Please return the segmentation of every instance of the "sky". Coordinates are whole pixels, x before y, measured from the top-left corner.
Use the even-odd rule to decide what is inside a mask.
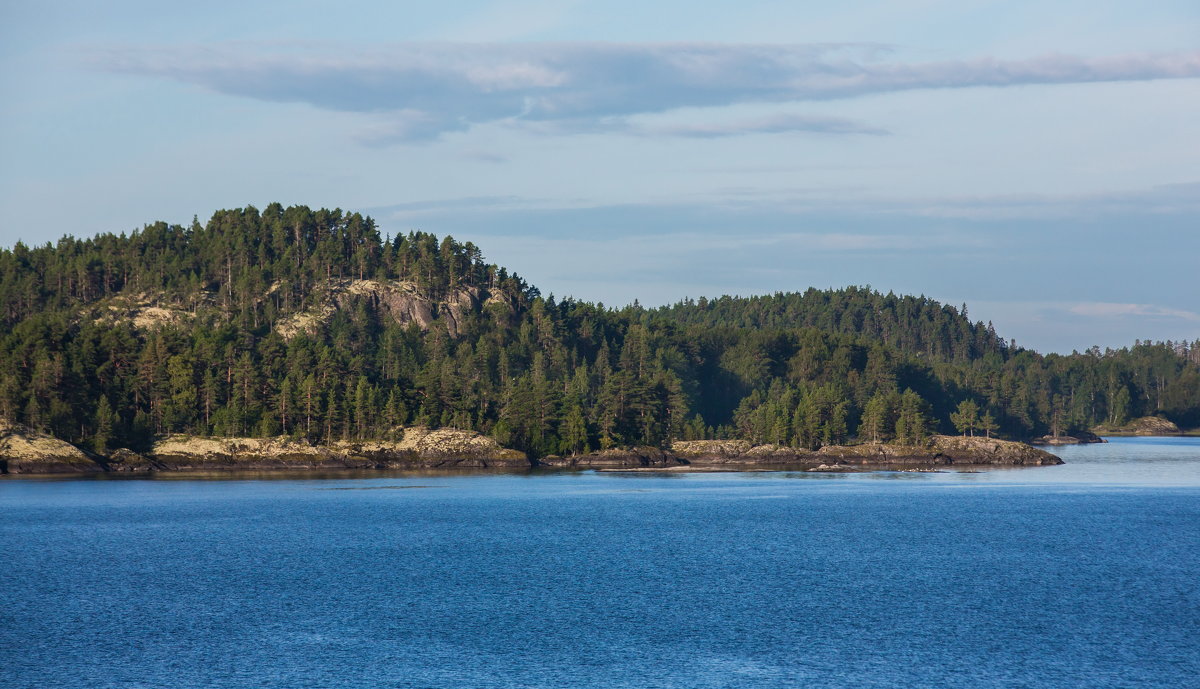
[[[1094,1],[678,2],[225,2],[3,0],[0,17],[0,247],[133,230],[157,220],[185,224],[221,209],[278,202],[365,212],[388,234],[420,230],[476,242],[487,256],[548,293],[611,305],[672,303],[686,297],[758,294],[855,285],[967,304],[972,320],[991,321],[1001,335],[1043,352],[1129,346],[1136,340],[1200,339],[1200,2],[1167,0],[1144,3]]]

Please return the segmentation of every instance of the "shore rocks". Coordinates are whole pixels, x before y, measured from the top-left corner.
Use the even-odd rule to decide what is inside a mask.
[[[171,435],[155,443],[146,458],[163,470],[206,470],[348,468],[354,468],[354,464],[346,461],[328,448],[286,438],[243,438],[239,437],[221,438],[180,435]],[[369,463],[361,462],[362,468],[369,468]]]
[[[771,444],[755,445],[743,440],[698,440],[696,441],[677,441],[671,445],[671,450],[681,459],[692,465],[703,467],[727,465],[743,466],[747,465],[762,466],[769,466],[805,464],[817,457],[816,453],[807,450]]]
[[[351,460],[364,459],[377,468],[402,468],[411,467],[434,468],[530,468],[531,462],[523,452],[501,447],[495,440],[471,431],[444,428],[435,430],[424,427],[412,427],[404,430],[402,439],[398,441],[338,442],[331,446],[332,451]]]
[[[932,438],[928,445],[918,446],[879,443],[839,446],[826,446],[814,451],[768,444],[753,446],[744,441],[682,441],[674,443],[671,449],[680,458],[695,466],[786,466],[807,467],[849,465],[868,467],[922,467],[948,465],[1034,466],[1061,464],[1062,460],[1054,455],[1022,443],[977,437],[939,435]]]
[[[996,466],[1039,466],[1064,464],[1062,459],[1050,453],[1024,443],[988,438],[977,437],[933,435],[932,448],[940,455],[950,459],[953,464],[987,465]]]
[[[494,440],[470,431],[413,427],[405,429],[401,440],[341,441],[328,445],[316,445],[287,438],[212,438],[189,436],[170,436],[156,443],[148,454],[148,460],[164,470],[359,469],[530,467],[525,453],[500,447]]]
[[[24,426],[0,419],[0,473],[26,474],[79,473],[95,473],[104,471],[104,467],[91,456],[75,446]]]
[[[876,443],[841,446],[827,446],[815,451],[771,444],[754,445],[744,440],[677,441],[668,449],[646,446],[610,449],[566,457],[551,455],[534,461],[518,451],[501,447],[495,440],[471,431],[414,427],[396,430],[397,440],[341,441],[322,446],[288,437],[257,438],[172,435],[160,439],[144,454],[121,448],[102,458],[92,455],[72,445],[24,427],[0,422],[0,469],[6,473],[66,473],[188,471],[386,469],[527,469],[538,467],[569,469],[771,470],[786,469],[825,470],[916,469],[950,465],[1031,466],[1062,464],[1058,457],[1022,443],[976,437],[933,436],[926,445],[916,446]]]
[[[658,467],[682,466],[688,463],[682,461],[674,454],[656,447],[641,446],[630,448],[613,448],[585,454],[562,457],[551,455],[537,460],[538,466],[583,469]]]
[[[1097,443],[1106,443],[1107,441],[1101,437],[1088,431],[1076,431],[1072,436],[1056,436],[1048,435],[1029,441],[1033,445],[1050,445],[1054,446],[1063,445],[1088,444]]]

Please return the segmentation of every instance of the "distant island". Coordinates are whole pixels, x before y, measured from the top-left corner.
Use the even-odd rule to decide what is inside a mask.
[[[205,224],[152,224],[129,234],[63,239],[52,245],[0,249],[0,469],[30,466],[34,444],[60,441],[83,457],[61,464],[97,470],[158,470],[222,462],[185,448],[207,442],[213,458],[255,455],[235,449],[267,444],[282,449],[277,464],[319,467],[445,465],[458,452],[460,464],[578,467],[724,464],[821,466],[968,463],[1044,464],[1051,461],[1010,447],[1006,441],[1084,437],[1094,429],[1118,429],[1143,416],[1189,428],[1200,426],[1200,342],[1137,342],[1130,348],[1044,356],[999,337],[991,324],[970,321],[966,308],[859,287],[746,297],[690,298],[662,308],[622,307],[545,296],[514,273],[485,261],[478,246],[420,232],[383,238],[370,218],[355,213],[273,205],[219,211]],[[433,437],[450,443],[446,452],[427,445]]]

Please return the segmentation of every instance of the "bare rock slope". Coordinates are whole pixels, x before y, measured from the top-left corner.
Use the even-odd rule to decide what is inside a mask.
[[[68,473],[102,472],[105,468],[82,450],[68,443],[24,426],[0,419],[0,472],[17,474]]]

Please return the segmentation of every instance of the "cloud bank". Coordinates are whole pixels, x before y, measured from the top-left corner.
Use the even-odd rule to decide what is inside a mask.
[[[849,120],[783,115],[774,118],[710,124],[652,127],[630,123],[627,118],[679,109],[830,100],[907,90],[1200,78],[1200,54],[1135,54],[1094,58],[1048,55],[1022,60],[979,59],[916,63],[886,61],[887,52],[874,45],[750,45],[694,43],[538,43],[490,44],[406,43],[362,51],[308,45],[236,44],[171,48],[117,48],[89,53],[88,59],[96,68],[116,73],[164,78],[231,95],[266,101],[305,103],[321,109],[386,115],[388,124],[361,137],[368,143],[425,140],[483,123],[515,123],[539,132],[591,131],[699,137],[801,131],[843,134],[884,133],[880,129]]]

